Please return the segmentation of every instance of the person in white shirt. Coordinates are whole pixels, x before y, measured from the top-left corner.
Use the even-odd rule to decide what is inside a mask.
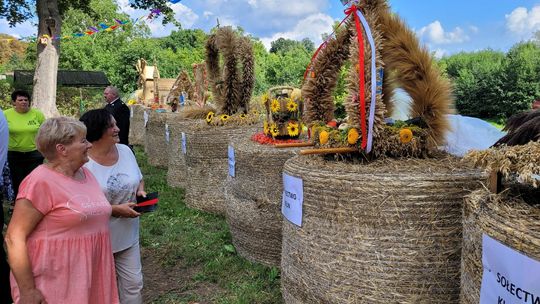
[[[146,196],[143,177],[133,153],[129,147],[119,143],[119,129],[113,116],[105,109],[97,109],[89,111],[82,115],[80,119],[87,127],[87,139],[93,146],[89,151],[89,162],[83,165],[89,169],[96,178],[112,207],[112,215],[110,223],[112,250],[114,254],[120,300],[122,304],[142,303],[142,293],[143,281],[139,242],[139,213],[134,210],[136,196]]]

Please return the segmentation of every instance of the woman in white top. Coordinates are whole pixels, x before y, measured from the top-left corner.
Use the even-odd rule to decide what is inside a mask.
[[[119,129],[113,116],[106,109],[97,109],[86,112],[80,119],[87,126],[87,139],[93,145],[89,152],[89,161],[85,165],[95,176],[112,207],[112,216],[110,220],[111,242],[114,255],[120,301],[123,304],[142,303],[142,292],[143,282],[139,243],[139,213],[134,210],[136,196],[146,196],[143,178],[135,157],[129,146],[119,144]]]

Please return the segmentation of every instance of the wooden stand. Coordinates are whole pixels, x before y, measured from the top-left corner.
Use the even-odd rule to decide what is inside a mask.
[[[343,148],[329,148],[319,149],[301,150],[300,153],[301,155],[316,154],[334,154],[345,153],[358,152],[358,148],[352,148],[347,147]]]
[[[309,142],[299,142],[297,143],[285,143],[275,144],[274,147],[277,148],[283,148],[300,147],[305,147],[314,146],[314,144]]]

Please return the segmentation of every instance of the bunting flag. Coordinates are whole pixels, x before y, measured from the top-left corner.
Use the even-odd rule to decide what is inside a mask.
[[[81,32],[70,34],[72,35],[56,36],[51,37],[47,35],[43,35],[39,38],[44,38],[54,40],[64,40],[74,38],[78,38],[86,36],[91,36],[103,32],[110,32],[115,30],[127,24],[131,23],[134,25],[141,21],[146,20],[152,21],[157,17],[161,15],[160,9],[152,9],[148,15],[142,16],[137,18],[132,21],[128,19],[129,20],[124,20],[114,19],[115,24],[109,25],[105,22],[101,22],[96,26],[88,26],[86,30]],[[0,38],[0,41],[7,41],[8,43],[14,40],[21,41],[30,42],[34,42],[38,41],[38,37],[34,36],[30,37],[24,37],[19,39],[15,38]]]

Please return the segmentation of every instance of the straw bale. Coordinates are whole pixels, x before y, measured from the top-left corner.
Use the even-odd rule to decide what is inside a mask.
[[[284,173],[303,178],[303,216],[302,227],[298,227],[286,220],[283,221],[282,270],[282,291],[286,303],[457,303],[459,298],[460,258],[462,234],[461,215],[463,197],[485,177],[480,171],[468,168],[449,155],[438,159],[381,159],[369,163],[328,161],[318,157],[295,157],[285,162]]]
[[[150,111],[150,109],[145,107],[137,104],[129,106],[132,114],[130,121],[129,139],[129,143],[133,145],[145,145],[145,135],[146,129],[144,123],[144,111]]]
[[[534,187],[540,187],[540,178],[537,177],[540,175],[540,142],[530,142],[525,145],[509,146],[503,145],[480,151],[472,151],[467,154],[464,159],[472,163],[477,167],[485,168],[488,171],[494,170],[500,172],[507,178],[511,178],[515,175],[519,178],[521,182],[528,184]]]
[[[182,150],[181,134],[189,131],[193,124],[193,120],[187,119],[175,119],[169,123],[170,141],[168,147],[168,159],[167,182],[169,186],[183,188],[185,189],[187,184],[187,168],[185,160],[185,155]]]
[[[221,214],[225,215],[225,200],[224,187],[228,173],[228,146],[230,137],[234,135],[249,137],[258,130],[255,125],[242,127],[234,126],[221,126],[217,127],[207,125],[205,121],[200,121],[193,124],[193,128],[186,133],[186,152],[185,159],[187,168],[188,182],[186,186],[186,203],[189,207],[213,213]]]
[[[161,113],[154,111],[149,111],[149,118],[147,124],[145,142],[146,142],[145,151],[148,157],[148,161],[152,166],[165,167],[168,165],[168,154],[167,143],[165,133],[165,125],[169,122],[179,118],[179,113],[171,113],[169,112]]]
[[[463,235],[463,245],[461,271],[461,303],[465,304],[472,303],[480,303],[480,290],[483,272],[482,259],[482,234],[484,233],[504,244],[536,260],[540,260],[540,190],[530,187],[514,186],[498,194],[494,194],[485,189],[478,190],[467,196],[464,204]]]
[[[281,259],[282,220],[281,211],[282,179],[282,171],[284,162],[299,152],[300,148],[277,149],[272,146],[264,145],[254,142],[248,137],[231,139],[230,145],[234,147],[235,157],[235,177],[228,176],[226,187],[226,217],[231,231],[233,243],[240,255],[250,260],[272,266],[279,266]]]

